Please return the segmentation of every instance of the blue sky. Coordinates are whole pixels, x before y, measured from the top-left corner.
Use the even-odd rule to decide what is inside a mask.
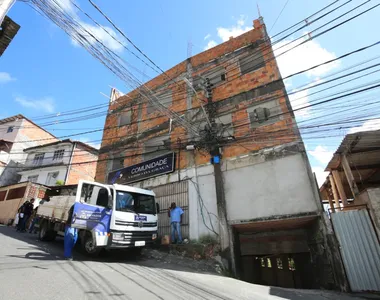
[[[20,31],[0,60],[0,95],[2,103],[7,103],[0,112],[0,118],[20,113],[32,119],[39,116],[100,104],[105,104],[109,101],[101,93],[108,95],[112,85],[124,92],[128,90],[126,86],[98,61],[72,41],[63,31],[23,2],[17,2],[8,15],[21,25]],[[258,18],[257,3],[269,31],[287,0],[231,1],[164,1],[100,1],[95,1],[126,34],[135,43],[156,63],[165,70],[187,58],[189,40],[192,44],[192,53],[195,54],[252,28],[252,20]],[[278,58],[281,72],[284,76],[372,43],[378,40],[373,30],[379,26],[379,8],[378,8],[306,44],[308,45]],[[323,133],[305,136],[305,142],[313,168],[322,179],[321,172],[335,149],[348,129],[342,129],[329,139]],[[288,80],[287,87],[290,92],[299,86],[324,77],[359,62],[377,56],[380,45],[369,50]],[[272,35],[303,19],[333,1],[322,0],[318,1],[290,0],[270,33]],[[86,121],[55,125],[46,127],[55,135],[60,136],[103,127],[105,115]],[[152,70],[140,63],[118,45],[103,35],[104,41],[124,58],[141,71],[135,75],[141,80],[146,80],[157,75]],[[296,119],[302,123],[309,124],[307,120],[334,111],[327,107],[303,111]],[[368,77],[318,95],[325,95],[363,83],[378,79],[380,74],[376,73]],[[103,25],[110,26],[85,0],[80,0],[76,2]],[[293,103],[294,106],[308,104],[313,98],[308,96],[307,92],[301,92],[292,98],[305,97]],[[354,0],[327,19],[329,20],[365,1]],[[101,132],[79,136],[82,141],[101,140]],[[76,11],[74,12],[83,23],[92,26],[90,21],[83,15]],[[68,10],[73,9],[69,0],[61,0]],[[372,1],[349,17],[377,3]],[[318,122],[330,122],[335,116],[322,119]],[[378,124],[363,124],[371,129]],[[368,98],[357,101],[369,102]],[[106,112],[106,108],[98,111]],[[316,138],[322,134],[324,138]]]

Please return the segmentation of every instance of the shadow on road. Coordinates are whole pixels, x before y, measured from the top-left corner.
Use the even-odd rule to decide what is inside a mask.
[[[209,274],[213,273],[215,276],[215,272],[211,272],[208,270],[201,270],[193,266],[196,264],[202,265],[202,261],[197,261],[187,258],[172,256],[170,260],[161,259],[157,259],[148,255],[144,255],[137,257],[133,256],[127,251],[116,250],[110,251],[102,251],[98,257],[89,257],[81,253],[80,249],[80,245],[76,245],[73,255],[74,257],[74,261],[78,261],[82,262],[91,261],[109,263],[122,263],[128,265],[142,265],[150,268],[165,269],[179,271],[203,273]],[[7,255],[8,257],[21,258],[33,261],[60,261],[64,260],[63,253],[64,246],[63,243],[63,239],[59,237],[53,242],[47,242],[39,241],[37,235],[17,232],[13,227],[0,226],[0,234],[29,244],[29,246],[21,246],[15,249],[20,250],[31,250],[24,255],[14,254]],[[164,253],[162,257],[166,257]]]

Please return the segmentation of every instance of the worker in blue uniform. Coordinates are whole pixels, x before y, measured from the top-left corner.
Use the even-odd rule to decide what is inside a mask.
[[[64,241],[64,255],[65,259],[69,260],[73,260],[72,253],[73,249],[77,241],[78,237],[78,233],[77,228],[75,228],[71,227],[73,217],[74,205],[70,208],[69,212],[68,217],[65,228]]]

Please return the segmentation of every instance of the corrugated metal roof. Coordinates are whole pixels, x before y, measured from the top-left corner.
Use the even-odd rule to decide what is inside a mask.
[[[368,131],[355,133],[346,135],[345,137],[331,159],[326,168],[325,171],[338,168],[340,164],[340,154],[347,152],[350,156],[350,159],[355,160],[351,162],[356,166],[361,165],[368,165],[372,164],[379,163],[378,154],[380,150],[380,129],[375,131]],[[358,155],[356,156],[353,154],[366,152],[366,155]]]

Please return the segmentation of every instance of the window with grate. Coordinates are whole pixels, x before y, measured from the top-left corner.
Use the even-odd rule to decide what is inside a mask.
[[[59,174],[59,172],[51,172],[47,174],[46,184],[47,186],[51,186],[56,185],[58,176]]]
[[[38,179],[39,175],[34,175],[32,176],[28,176],[27,181],[35,183],[39,180]]]
[[[239,63],[241,72],[242,75],[247,74],[265,66],[265,63],[264,58],[261,53],[257,53],[255,52],[254,54],[243,57],[239,59]]]
[[[119,120],[119,126],[123,126],[128,125],[131,123],[131,117],[132,111],[130,110],[126,111],[124,111],[120,113]]]
[[[124,167],[124,160],[123,158],[117,157],[112,160],[112,171],[116,170],[121,169]]]
[[[276,260],[277,264],[277,268],[279,269],[283,269],[283,265],[282,260],[281,258],[277,258]]]
[[[270,110],[267,108],[261,107],[255,108],[253,112],[249,114],[251,124],[252,123],[263,123],[269,120],[270,114]]]
[[[54,151],[53,158],[53,160],[62,160],[65,152],[65,150],[63,149],[59,150]]]
[[[35,154],[33,161],[33,164],[36,165],[41,165],[44,159],[44,157],[45,153],[37,153],[39,154]]]
[[[260,260],[261,267],[266,267],[265,260],[266,259],[262,258]]]
[[[9,128],[8,126],[7,133],[9,133],[13,132],[14,128],[14,126],[10,126]]]
[[[295,264],[294,259],[289,257],[288,260],[288,267],[290,271],[295,271],[296,269],[296,268]]]

